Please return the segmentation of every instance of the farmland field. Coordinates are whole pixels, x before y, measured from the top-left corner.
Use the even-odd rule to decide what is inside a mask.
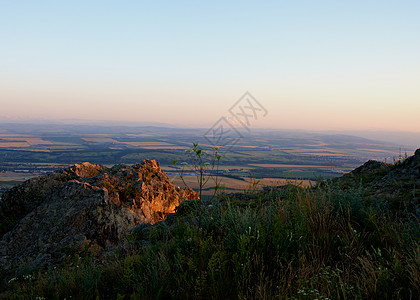
[[[116,127],[77,125],[0,124],[0,192],[6,190],[12,186],[29,178],[41,175],[63,167],[86,161],[110,166],[116,164],[133,164],[146,159],[156,159],[171,177],[177,173],[172,166],[172,160],[188,161],[184,150],[191,148],[194,141],[210,153],[213,146],[205,137],[206,129],[190,129],[151,127]],[[370,159],[390,161],[414,150],[408,147],[402,151],[401,146],[352,136],[319,134],[304,132],[270,131],[259,130],[245,135],[234,146],[228,145],[220,148],[221,157],[220,169],[229,172],[223,175],[223,182],[228,192],[241,191],[249,184],[250,178],[254,178],[264,185],[281,184],[298,180],[296,184],[308,185],[316,180],[340,176]],[[197,188],[191,175],[186,177],[190,185]],[[211,193],[212,186],[208,184],[205,194]],[[178,179],[174,179],[176,184],[181,184]]]

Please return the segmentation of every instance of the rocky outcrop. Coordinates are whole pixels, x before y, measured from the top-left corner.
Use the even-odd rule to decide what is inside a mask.
[[[89,250],[99,254],[103,249],[118,243],[125,232],[142,223],[153,224],[165,219],[182,201],[198,199],[197,193],[190,189],[182,189],[173,185],[155,160],[146,160],[141,163],[131,166],[119,165],[109,168],[99,165],[84,163],[44,176],[33,179],[13,188],[4,195],[0,208],[0,216],[4,233],[0,241],[0,265],[3,269],[10,270],[22,263],[37,268],[62,261],[68,255],[83,250]]]
[[[368,161],[365,164],[340,178],[336,179],[342,189],[350,187],[354,188],[363,187],[366,196],[373,200],[377,199],[383,201],[388,201],[393,207],[402,206],[406,207],[410,203],[416,207],[420,205],[420,149],[417,149],[414,155],[403,160],[397,161],[392,164],[374,161]]]

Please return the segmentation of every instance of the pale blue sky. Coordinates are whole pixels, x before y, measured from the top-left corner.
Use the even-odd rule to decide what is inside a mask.
[[[420,131],[418,117],[420,110],[420,1],[146,1],[3,1],[0,6],[0,117],[28,119],[71,119],[163,122],[193,126],[209,126],[221,116],[228,114],[228,109],[248,89],[268,111],[268,115],[252,125],[258,127],[316,129],[386,129]]]

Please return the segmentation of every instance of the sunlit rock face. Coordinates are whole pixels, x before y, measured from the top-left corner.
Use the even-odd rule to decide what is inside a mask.
[[[146,160],[133,166],[117,165],[110,168],[88,163],[77,164],[69,168],[60,170],[50,174],[29,180],[22,184],[13,188],[4,195],[0,210],[0,218],[9,222],[2,222],[0,246],[0,266],[6,270],[15,268],[22,263],[28,263],[35,268],[61,261],[68,255],[84,249],[100,252],[105,248],[116,244],[120,241],[126,231],[142,223],[152,224],[164,220],[169,213],[173,213],[175,209],[182,201],[198,199],[197,193],[190,189],[176,187],[162,170],[155,160]]]

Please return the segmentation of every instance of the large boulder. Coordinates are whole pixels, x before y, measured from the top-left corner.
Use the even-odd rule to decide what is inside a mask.
[[[162,170],[155,160],[146,160],[141,163],[131,166],[119,165],[109,168],[99,165],[84,163],[30,180],[12,189],[5,194],[0,205],[0,217],[3,223],[0,244],[0,266],[6,270],[14,269],[20,264],[36,268],[62,261],[66,256],[80,251],[87,250],[97,253],[110,246],[116,245],[127,231],[142,223],[152,224],[164,220],[169,213],[173,213],[175,209],[182,201],[199,199],[197,193],[190,189],[176,187]]]

